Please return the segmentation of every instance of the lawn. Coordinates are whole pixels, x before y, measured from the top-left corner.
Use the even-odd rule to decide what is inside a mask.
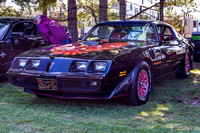
[[[144,105],[136,107],[124,105],[124,104],[120,99],[102,100],[70,100],[50,98],[37,98],[34,94],[23,93],[23,88],[14,86],[10,84],[5,80],[0,81],[0,132],[82,132],[132,132],[155,132],[159,133],[164,132],[195,132],[200,133],[200,63],[194,63],[195,69],[191,71],[190,77],[186,79],[176,79],[174,74],[169,75],[166,77],[158,80],[154,82],[155,90],[150,96],[149,101]]]

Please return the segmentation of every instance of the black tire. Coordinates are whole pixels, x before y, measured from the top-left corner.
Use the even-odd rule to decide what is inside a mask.
[[[178,78],[183,78],[181,79],[186,78],[190,75],[191,65],[192,67],[192,62],[190,54],[187,52],[184,57],[183,60],[180,65],[178,69],[175,73],[175,76]]]
[[[133,79],[130,95],[126,97],[125,101],[128,105],[137,106],[141,105],[146,103],[149,97],[152,85],[152,80],[151,71],[149,65],[144,61],[142,61],[136,68]],[[145,80],[140,80],[143,79]],[[143,91],[146,90],[145,92]]]
[[[200,62],[200,55],[195,53],[194,53],[193,57],[193,61],[196,62]]]

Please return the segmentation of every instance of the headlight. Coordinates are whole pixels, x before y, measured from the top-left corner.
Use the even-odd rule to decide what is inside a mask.
[[[40,64],[40,60],[36,59],[30,59],[27,64],[26,66],[26,70],[37,70],[37,68],[38,68]]]
[[[70,68],[70,72],[84,72],[86,70],[88,63],[87,61],[75,61],[71,64]]]
[[[104,71],[106,67],[106,62],[94,62],[94,70],[98,72],[104,72]]]
[[[17,58],[14,62],[12,66],[12,68],[17,69],[23,69],[26,64],[27,60],[28,59],[22,58]]]
[[[91,63],[88,69],[88,72],[91,73],[103,73],[105,71],[107,64],[107,62],[95,61]]]
[[[76,70],[79,71],[85,71],[87,66],[88,62],[83,62],[79,61],[81,62],[76,62]]]

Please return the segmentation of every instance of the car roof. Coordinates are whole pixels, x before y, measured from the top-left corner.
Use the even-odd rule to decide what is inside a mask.
[[[33,19],[20,18],[16,17],[0,17],[0,20],[11,21],[15,22],[16,21],[33,21]]]
[[[102,22],[98,24],[109,23],[124,23],[129,22],[127,23],[136,22],[144,22],[158,24],[163,24],[168,25],[170,24],[160,21],[146,20],[130,20],[126,21],[120,20],[122,21],[112,21]]]

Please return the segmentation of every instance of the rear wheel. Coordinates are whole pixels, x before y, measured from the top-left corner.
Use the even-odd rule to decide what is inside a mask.
[[[151,88],[152,81],[151,76],[151,72],[150,68],[147,63],[143,61],[143,62],[140,63],[136,68],[134,75],[132,84],[131,93],[130,95],[126,97],[126,103],[129,105],[138,106],[146,103],[149,97]]]
[[[176,77],[179,78],[186,78],[190,75],[191,65],[191,57],[189,53],[186,53],[184,59],[184,61],[181,65],[177,71],[178,72],[175,72]]]

